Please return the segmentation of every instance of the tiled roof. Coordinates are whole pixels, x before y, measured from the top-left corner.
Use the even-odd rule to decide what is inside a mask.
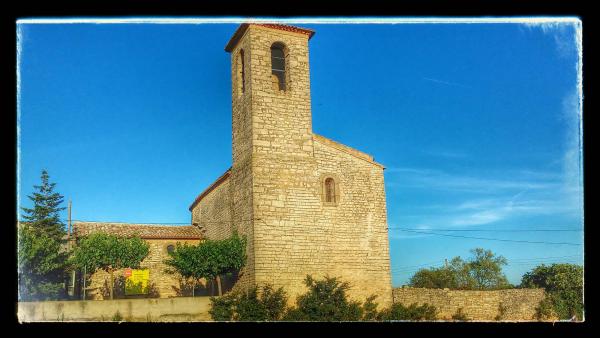
[[[225,47],[225,51],[231,52],[239,40],[243,35],[250,25],[260,26],[268,28],[276,29],[291,32],[304,34],[308,35],[309,40],[315,33],[314,31],[309,29],[292,26],[280,24],[266,23],[242,23],[237,29],[234,34]]]
[[[101,232],[127,237],[137,235],[144,239],[203,239],[202,229],[196,226],[191,225],[187,226],[139,224],[123,223],[89,222],[73,222],[73,235],[76,237],[84,236],[92,233]]]
[[[229,177],[231,172],[231,166],[225,173],[218,178],[213,183],[197,196],[191,205],[190,204],[189,211],[190,211],[207,195],[213,190],[217,187]]]

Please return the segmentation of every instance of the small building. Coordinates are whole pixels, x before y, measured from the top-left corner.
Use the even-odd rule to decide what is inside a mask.
[[[133,224],[127,223],[73,222],[73,240],[75,241],[83,236],[100,232],[126,237],[139,236],[149,244],[149,255],[141,262],[141,269],[149,269],[149,294],[127,297],[148,297],[165,298],[191,295],[192,285],[181,278],[180,274],[172,274],[166,272],[168,266],[163,262],[168,258],[168,252],[174,249],[177,243],[187,243],[193,245],[200,243],[204,238],[202,229],[194,225],[179,226],[169,225]],[[108,288],[109,274],[103,271],[98,271],[89,276],[86,282],[85,298],[99,300],[108,298]],[[115,293],[119,298],[123,297],[123,285],[125,270],[120,270],[115,273]],[[211,285],[201,284],[196,287],[195,295],[210,294]],[[83,295],[83,281],[80,274],[77,287],[78,293],[76,297],[81,299]]]

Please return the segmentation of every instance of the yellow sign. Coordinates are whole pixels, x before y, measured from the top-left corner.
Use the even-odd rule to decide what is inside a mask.
[[[149,269],[131,269],[131,274],[126,278],[125,287],[125,295],[132,295],[147,294],[148,292],[149,273]]]

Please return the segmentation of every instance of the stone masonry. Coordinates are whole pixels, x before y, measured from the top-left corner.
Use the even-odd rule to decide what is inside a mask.
[[[394,302],[408,306],[414,303],[421,305],[426,303],[436,307],[439,319],[449,320],[460,308],[469,320],[484,321],[502,320],[507,321],[536,321],[536,309],[545,296],[544,289],[513,289],[485,291],[416,288],[394,288],[393,293]]]
[[[380,305],[386,307],[392,303],[392,293],[383,167],[369,155],[313,133],[312,128],[308,43],[314,32],[297,27],[267,24],[241,24],[225,49],[231,54],[232,78],[232,167],[200,195],[190,207],[192,222],[204,228],[208,239],[223,239],[235,231],[248,237],[248,261],[235,286],[245,288],[251,285],[269,283],[276,287],[283,286],[293,299],[307,290],[303,281],[308,273],[317,278],[325,276],[338,277],[351,284],[350,297],[362,301],[374,293]],[[283,48],[285,59],[285,90],[279,90],[271,68],[271,49],[276,43]],[[334,182],[334,201],[327,200],[326,180]]]

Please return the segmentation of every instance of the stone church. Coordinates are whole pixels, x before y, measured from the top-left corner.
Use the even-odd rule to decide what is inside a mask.
[[[378,295],[377,302],[387,308],[392,302],[392,291],[383,167],[369,155],[314,133],[312,127],[308,44],[315,31],[281,24],[241,24],[224,49],[231,54],[232,104],[232,165],[194,200],[189,209],[192,215],[192,225],[182,226],[87,222],[74,222],[73,240],[94,232],[106,232],[124,236],[138,235],[150,244],[150,255],[141,263],[142,267],[150,270],[150,283],[155,286],[155,297],[173,297],[190,295],[181,279],[166,273],[164,261],[177,242],[195,244],[205,239],[225,239],[235,231],[247,237],[247,263],[238,276],[225,280],[225,290],[269,283],[276,287],[284,287],[292,299],[308,290],[302,281],[309,274],[316,278],[337,277],[350,284],[349,297],[362,302],[372,294]],[[106,274],[98,270],[90,279],[85,299],[106,299]]]
[[[286,25],[245,23],[239,26],[225,47],[231,56],[232,102],[232,165],[191,203],[192,223],[204,229],[207,239],[224,239],[235,231],[248,237],[248,261],[234,286],[243,288],[255,284],[271,283],[276,287],[283,286],[292,298],[307,291],[303,281],[307,274],[320,278],[326,275],[339,278],[350,283],[350,297],[362,301],[371,294],[378,294],[377,301],[384,307],[392,303],[392,292],[383,167],[370,155],[313,133],[312,125],[309,67],[309,42],[315,31]]]

